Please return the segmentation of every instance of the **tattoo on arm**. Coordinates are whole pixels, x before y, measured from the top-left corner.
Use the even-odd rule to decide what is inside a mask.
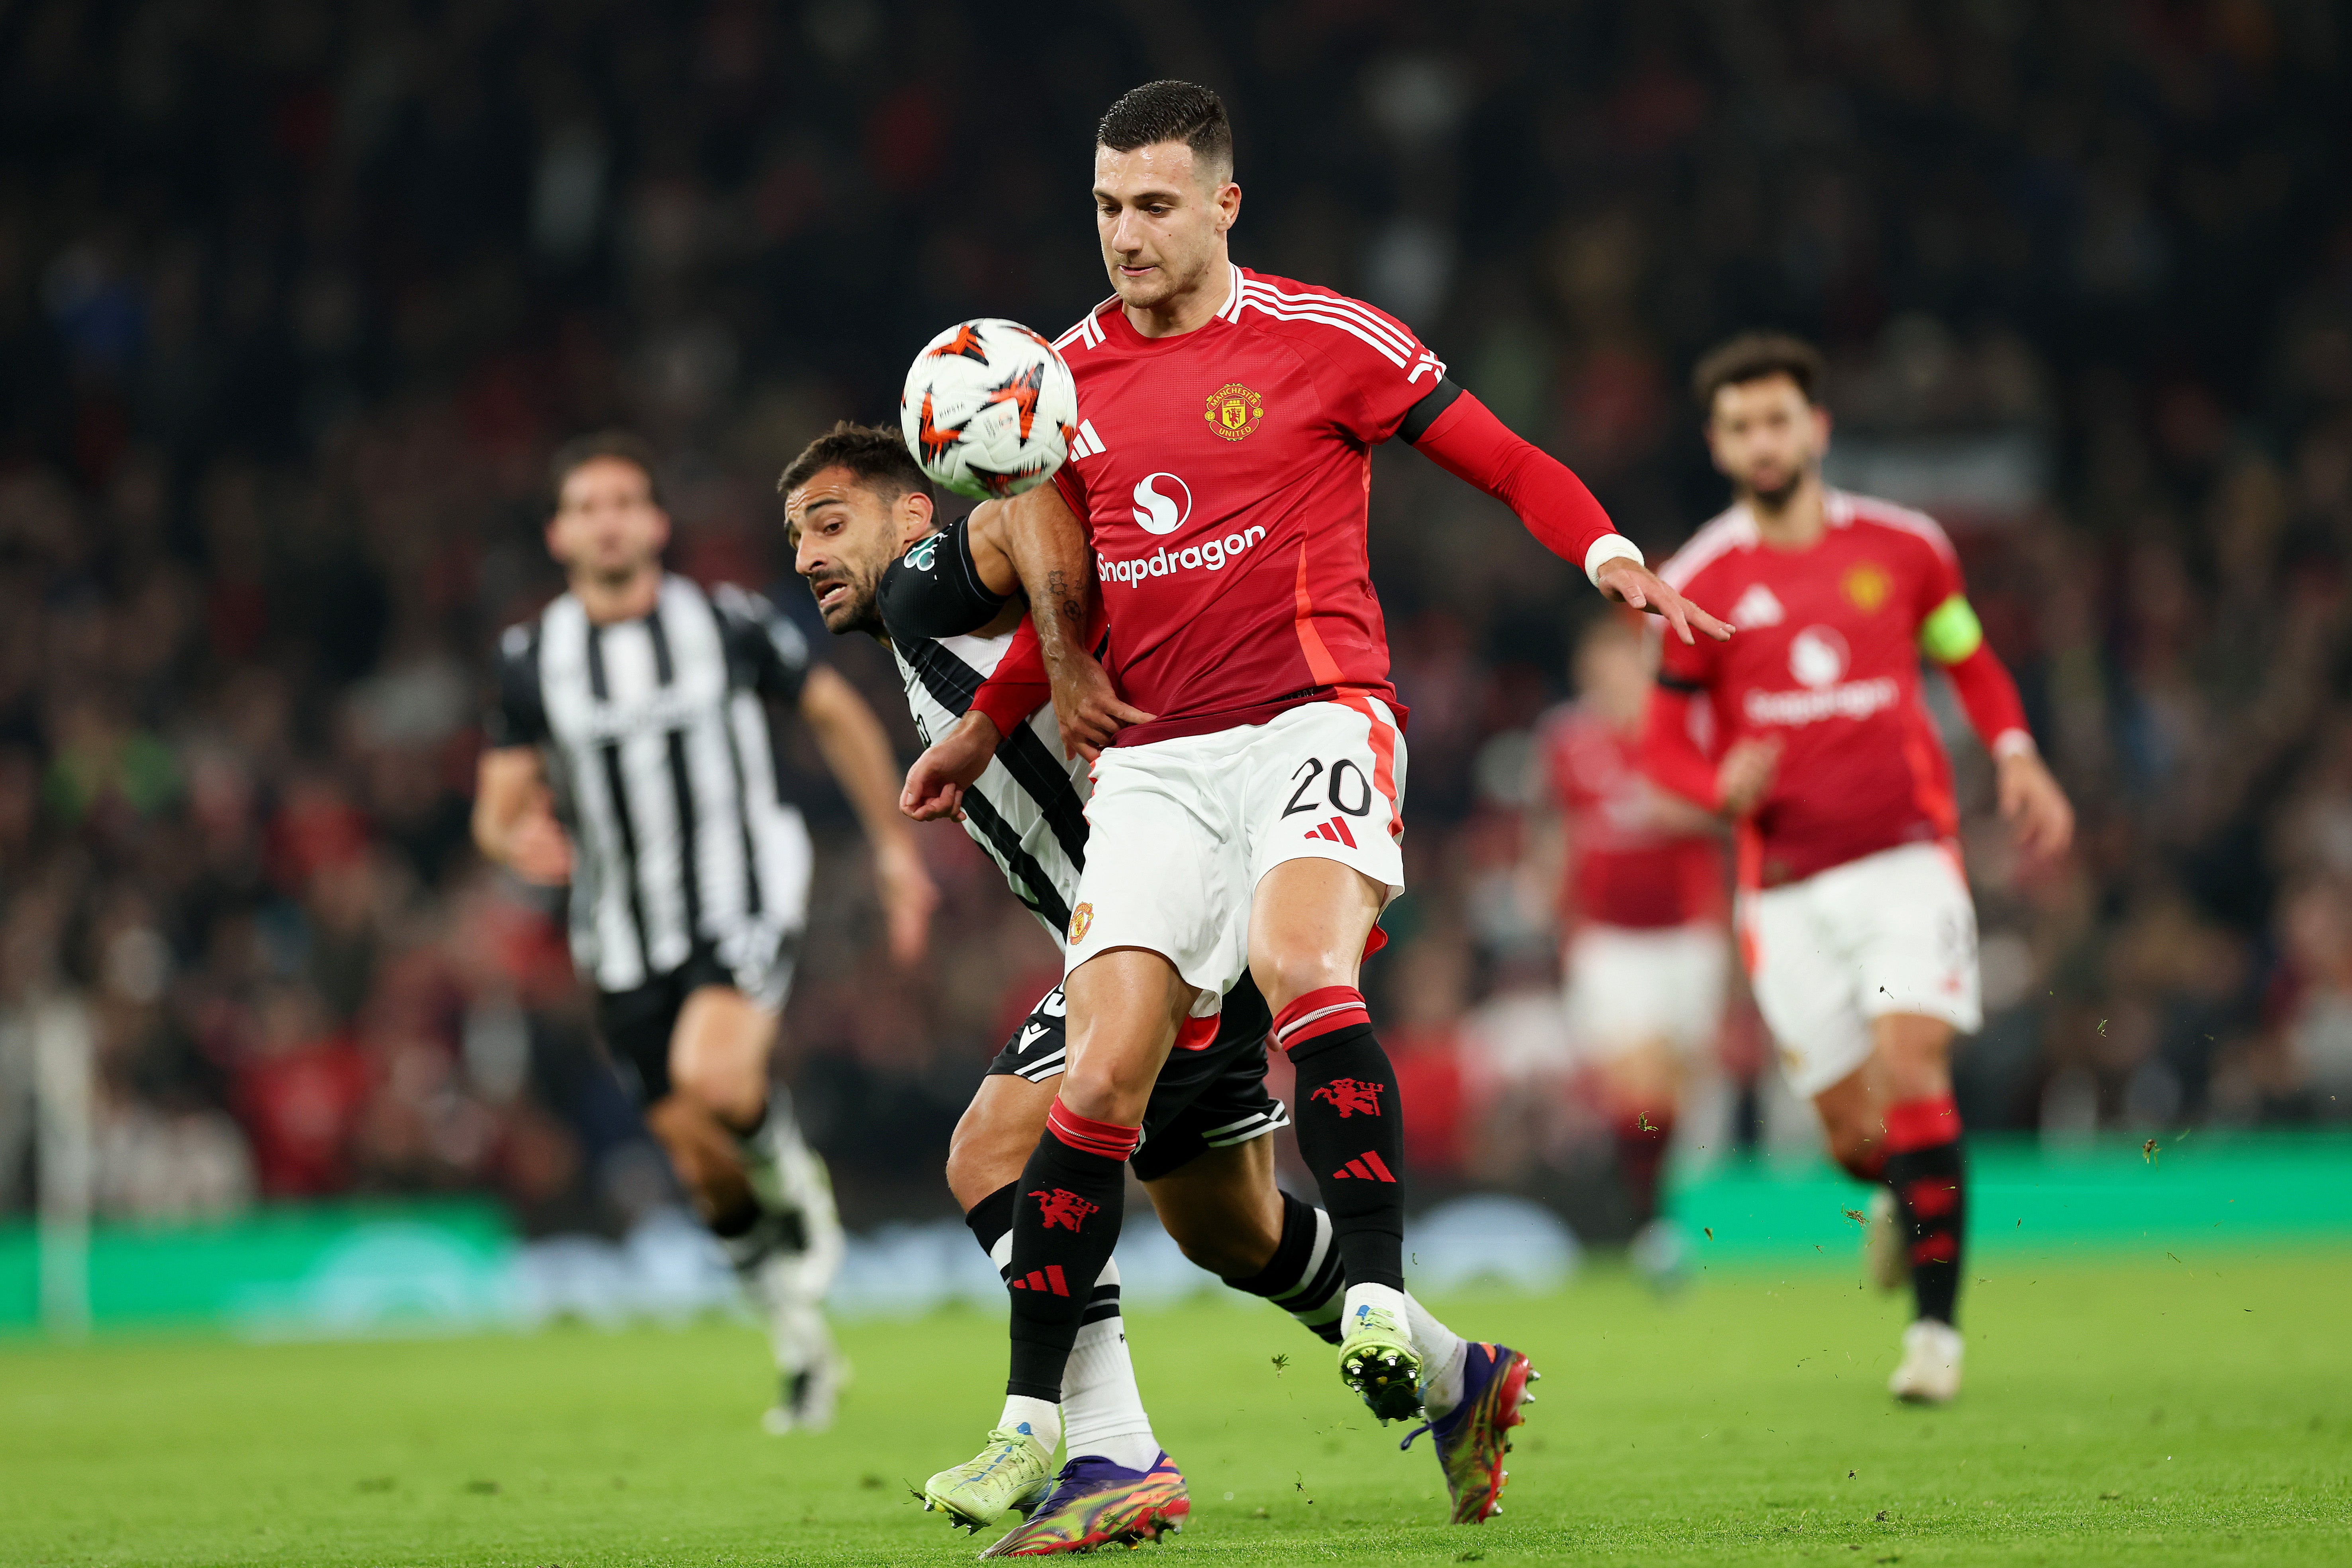
[[[1049,570],[1047,576],[1048,597],[1058,623],[1055,629],[1065,634],[1069,646],[1076,646],[1083,637],[1086,620],[1086,605],[1065,570],[1057,567]]]

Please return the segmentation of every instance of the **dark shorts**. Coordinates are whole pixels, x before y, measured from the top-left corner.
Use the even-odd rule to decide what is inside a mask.
[[[789,981],[793,944],[789,942],[750,972],[726,963],[712,945],[697,942],[684,964],[627,992],[597,992],[596,1026],[618,1073],[642,1108],[655,1104],[671,1093],[670,1056],[675,1027],[688,998],[697,990],[712,984],[737,989],[759,1005],[781,1007],[782,994]]]
[[[1146,1182],[1169,1174],[1209,1149],[1243,1144],[1290,1123],[1286,1107],[1267,1090],[1265,1045],[1271,1016],[1252,979],[1246,975],[1224,996],[1218,1035],[1205,1048],[1171,1050],[1147,1104],[1141,1143],[1129,1163],[1136,1177]],[[1066,1053],[1065,998],[1058,985],[1039,1003],[992,1062],[988,1072],[1044,1082],[1062,1073]]]

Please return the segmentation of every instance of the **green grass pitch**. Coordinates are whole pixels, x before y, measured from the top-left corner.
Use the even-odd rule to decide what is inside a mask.
[[[1469,1297],[1440,1304],[1464,1330],[1525,1346],[1548,1375],[1516,1453],[1504,1517],[1479,1529],[1444,1526],[1440,1479],[1424,1440],[1407,1455],[1342,1394],[1328,1352],[1266,1308],[1214,1300],[1133,1318],[1135,1358],[1162,1438],[1187,1470],[1196,1510],[1166,1563],[2352,1563],[2352,1256],[2313,1250],[1988,1264],[1965,1303],[1972,1357],[1963,1402],[1942,1412],[1895,1408],[1882,1392],[1899,1326],[1896,1309],[1831,1269],[1717,1271],[1664,1305],[1606,1269],[1553,1298]],[[993,1412],[1003,1342],[996,1321],[968,1312],[845,1332],[859,1374],[833,1435],[768,1439],[757,1431],[763,1356],[753,1331],[735,1324],[436,1341],[252,1346],[214,1341],[114,1339],[65,1351],[20,1342],[0,1351],[0,1563],[43,1563],[742,1564],[968,1562],[975,1544],[917,1509],[903,1484],[968,1454]]]

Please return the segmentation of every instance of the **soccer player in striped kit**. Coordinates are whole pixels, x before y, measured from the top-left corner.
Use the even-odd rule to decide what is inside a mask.
[[[1946,1403],[1959,1388],[1962,1344],[1957,1327],[1967,1183],[1948,1060],[1955,1037],[1981,1026],[1974,908],[1959,858],[1950,765],[1919,692],[1922,656],[1944,670],[1997,769],[2000,808],[2028,862],[2063,854],[2073,835],[2072,807],[2039,757],[2013,681],[1984,640],[1951,542],[1933,519],[1894,503],[1828,489],[1820,476],[1831,420],[1818,400],[1822,362],[1810,344],[1777,333],[1734,338],[1700,360],[1694,377],[1713,461],[1733,484],[1734,505],[1698,530],[1662,569],[1664,578],[1740,631],[1729,643],[1665,644],[1643,740],[1652,776],[1737,825],[1740,951],[1790,1084],[1820,1111],[1832,1155],[1859,1178],[1882,1186],[1871,1231],[1873,1271],[1891,1289],[1908,1272],[1916,1308],[1889,1389],[1907,1402]],[[1703,695],[1713,714],[1715,746],[1704,752],[1693,738],[1689,705]]]
[[[702,1216],[720,1241],[769,1329],[782,1388],[765,1420],[770,1431],[827,1426],[845,1369],[818,1305],[840,1261],[843,1242],[825,1167],[803,1141],[769,1064],[806,915],[812,847],[799,811],[778,795],[767,704],[788,704],[806,721],[871,841],[893,956],[903,964],[920,959],[935,893],[896,806],[897,768],[878,719],[844,678],[812,659],[804,637],[760,596],[724,584],[709,591],[661,567],[670,522],[655,496],[653,453],[635,437],[611,432],[568,444],[551,465],[555,506],[545,537],[570,585],[540,616],[504,634],[478,785],[473,835],[485,856],[533,883],[570,886],[571,945],[577,971],[595,986],[598,1028]]]
[[[975,705],[1028,612],[1003,539],[1003,507],[989,503],[938,530],[931,488],[898,430],[843,424],[813,440],[781,477],[789,537],[829,631],[874,635],[892,650],[919,734],[978,734],[989,762],[950,808],[1060,947],[1087,858],[1091,770],[1084,758],[1063,756],[1051,709],[1037,696],[1006,709]],[[1276,1186],[1271,1134],[1291,1120],[1265,1086],[1268,1010],[1245,974],[1214,1016],[1192,1028],[1153,1084],[1130,1168],[1185,1256],[1237,1290],[1272,1300],[1328,1343],[1338,1343],[1346,1282],[1328,1214]],[[1191,1511],[1181,1470],[1159,1446],[1129,1361],[1115,1259],[1087,1282],[1052,1261],[1024,1274],[1017,1288],[1085,1304],[1062,1380],[1066,1464],[1012,1502],[1030,1516],[989,1550],[996,1556],[1076,1550],[1156,1537]],[[1063,987],[1053,987],[996,1056],[955,1131],[945,1173],[979,1246],[1009,1275],[1013,1216],[1024,1165],[1045,1128],[1067,1058]],[[1455,1511],[1484,1512],[1500,1475],[1479,1472],[1466,1488],[1448,1470]],[[1053,1210],[1076,1231],[1094,1217],[1084,1198],[1064,1193]],[[975,1531],[1002,1515],[972,1509],[952,1516]]]

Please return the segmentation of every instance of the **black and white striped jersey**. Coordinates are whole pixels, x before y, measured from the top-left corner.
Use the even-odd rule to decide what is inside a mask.
[[[500,642],[499,699],[488,722],[492,746],[538,745],[545,755],[561,816],[576,841],[569,926],[575,966],[604,992],[627,991],[680,967],[698,942],[740,974],[765,969],[804,925],[811,849],[800,812],[779,797],[765,700],[798,700],[812,658],[806,637],[761,597],[722,584],[707,594],[690,579],[666,574],[654,611],[636,620],[595,626],[574,595],[561,595],[534,621],[509,628]]]
[[[964,796],[965,829],[1003,869],[1014,894],[1034,912],[1059,946],[1065,943],[1086,850],[1085,803],[1091,791],[1090,767],[1083,758],[1064,760],[1053,710],[1049,704],[1002,742],[992,762]],[[928,746],[968,710],[981,686],[1000,662],[1013,639],[1010,632],[996,637],[894,637],[891,642],[918,731]]]

